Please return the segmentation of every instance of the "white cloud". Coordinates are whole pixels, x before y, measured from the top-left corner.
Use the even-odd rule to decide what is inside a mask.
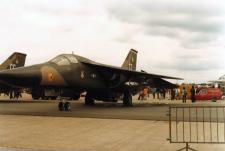
[[[154,0],[149,1],[133,1],[129,3],[117,3],[110,7],[109,11],[112,16],[125,23],[139,25],[142,30],[143,34],[146,34],[150,36],[164,36],[170,38],[176,38],[179,42],[185,46],[198,46],[199,43],[206,43],[213,42],[221,33],[224,29],[225,16],[223,4],[225,2],[220,2],[212,4],[210,1],[186,1],[182,0],[178,1]]]
[[[138,68],[155,73],[184,77],[188,82],[210,80],[217,77],[224,73],[225,66],[223,62],[225,55],[224,34],[225,18],[224,11],[225,3],[221,1],[199,0],[201,1],[169,0],[134,0],[124,1],[112,0],[108,1],[94,0],[80,0],[76,1],[72,0],[41,0],[37,1],[33,0],[0,0],[0,40],[1,42],[0,47],[1,53],[0,60],[3,60],[14,51],[21,51],[27,53],[27,65],[46,61],[61,53],[69,53],[73,52],[103,63],[115,65],[121,65],[129,49],[132,48],[139,50]],[[202,65],[207,63],[207,67]]]

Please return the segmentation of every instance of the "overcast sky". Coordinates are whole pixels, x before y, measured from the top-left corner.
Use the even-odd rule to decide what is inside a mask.
[[[0,0],[0,61],[5,60],[12,52],[16,51],[28,53],[26,65],[44,62],[62,53],[74,53],[91,59],[98,62],[117,66],[121,66],[130,48],[133,48],[139,51],[138,58],[138,70],[145,70],[151,73],[170,75],[184,78],[186,82],[205,82],[216,79],[225,73],[225,1],[221,0],[122,0],[106,0],[108,1],[100,0]]]

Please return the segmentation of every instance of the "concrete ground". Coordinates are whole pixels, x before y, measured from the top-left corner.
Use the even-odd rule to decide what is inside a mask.
[[[48,117],[28,116],[6,115],[0,115],[0,146],[8,148],[30,149],[43,150],[61,150],[90,151],[138,151],[136,150],[145,151],[174,151],[184,146],[183,144],[171,144],[166,140],[168,137],[168,122],[153,121],[135,120],[100,119],[61,117]],[[211,150],[217,151],[225,150],[225,145],[192,145],[193,148],[204,151]]]
[[[162,102],[157,100],[135,101],[135,107],[131,108],[125,108],[121,107],[121,104],[97,104],[97,106],[93,108],[83,106],[81,101],[74,103],[72,111],[62,113],[57,110],[57,103],[51,101],[47,102],[40,101],[35,103],[29,101],[29,99],[25,99],[22,103],[9,103],[9,101],[2,101],[0,104],[0,147],[0,151],[36,151],[40,150],[47,151],[57,151],[61,150],[70,151],[139,151],[174,151],[183,147],[184,147],[184,144],[170,144],[167,140],[169,133],[169,125],[168,121],[162,121],[160,117],[166,118],[165,114],[168,108],[168,104],[178,105],[182,104],[181,101],[174,101],[172,102],[168,100]],[[225,150],[225,145],[191,144],[193,148],[204,151],[213,150],[217,151]],[[65,116],[60,114],[72,114],[72,116]],[[218,103],[215,105],[221,105],[225,103]],[[90,116],[94,113],[94,118]],[[206,103],[205,105],[212,104],[210,103]],[[53,111],[54,115],[51,115]]]
[[[190,106],[196,106],[201,105],[208,106],[225,105],[225,103],[220,101],[216,103],[214,102],[203,102],[205,103],[198,102],[193,104],[189,101],[183,105],[180,100],[178,101],[163,100],[163,101],[149,99],[149,100],[142,101],[134,100],[134,107],[122,107],[122,102],[116,103],[111,103],[97,102],[95,106],[85,106],[83,98],[79,101],[71,101],[72,109],[70,112],[62,112],[58,111],[58,101],[49,101],[45,100],[35,101],[28,100],[22,101],[14,101],[4,100],[0,101],[0,114],[5,115],[23,115],[44,116],[67,117],[91,118],[109,119],[144,120],[164,121],[168,121],[168,115],[169,105],[181,106],[185,105]],[[224,118],[222,113],[220,110],[219,120],[223,122]],[[216,119],[215,112],[216,111],[212,112],[212,117],[215,122]],[[199,118],[202,119],[201,115],[203,110],[198,110]],[[177,115],[182,118],[181,110]],[[195,111],[193,109],[192,114],[195,114]],[[206,117],[205,119],[210,120]]]

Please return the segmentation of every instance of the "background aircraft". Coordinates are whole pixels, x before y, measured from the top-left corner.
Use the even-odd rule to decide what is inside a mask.
[[[225,75],[221,76],[218,80],[213,80],[208,82],[212,84],[210,85],[214,85],[212,86],[220,88],[224,96],[225,94]]]
[[[221,76],[218,80],[216,80],[208,81],[213,84],[218,84],[224,86],[225,86],[225,75]]]
[[[16,52],[15,52],[0,65],[0,70],[13,69],[13,68],[22,67],[25,65],[26,56],[27,55],[22,53]]]
[[[23,67],[25,64],[26,56],[27,55],[22,53],[16,52],[14,52],[11,56],[4,61],[0,66],[0,70],[4,70],[11,69],[19,67]],[[13,89],[13,88],[5,84],[0,82],[0,93],[4,93],[8,95],[10,92],[14,92],[18,89]]]
[[[0,71],[0,80],[11,86],[21,87],[28,88],[32,89],[32,94],[33,98],[39,98],[43,92],[47,93],[51,91],[58,92],[61,97],[65,94],[72,94],[74,98],[79,99],[81,92],[87,92],[85,99],[85,105],[93,105],[95,100],[98,100],[112,102],[116,102],[119,97],[123,96],[123,106],[132,106],[132,95],[137,94],[142,87],[147,85],[152,86],[159,85],[157,86],[163,87],[166,82],[167,86],[175,86],[161,78],[174,79],[181,79],[178,78],[141,72],[136,71],[137,55],[137,51],[132,49],[131,49],[126,59],[121,67],[116,67],[98,63],[83,57],[77,55],[71,54],[63,54],[56,57],[48,62],[36,65],[25,67],[10,70]],[[70,103],[66,102],[67,103],[59,102],[59,110],[68,110],[70,107]]]

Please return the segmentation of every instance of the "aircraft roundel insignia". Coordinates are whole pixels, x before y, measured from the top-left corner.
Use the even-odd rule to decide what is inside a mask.
[[[84,79],[85,75],[84,76],[84,71],[81,71],[81,79]]]
[[[54,77],[53,73],[49,73],[48,76],[48,81],[51,82],[54,80]]]
[[[19,64],[19,60],[17,58],[16,63],[17,64]]]

